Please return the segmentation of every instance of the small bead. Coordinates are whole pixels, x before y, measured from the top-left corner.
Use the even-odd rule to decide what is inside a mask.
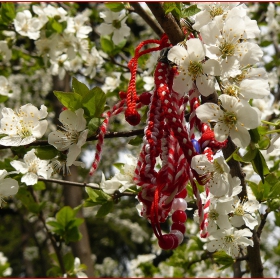
[[[181,198],[175,198],[173,201],[172,206],[172,210],[177,211],[175,210],[180,210],[185,211],[187,208],[187,201],[186,203],[185,199]]]
[[[174,234],[164,234],[166,235],[162,235],[158,241],[159,246],[164,250],[168,250],[176,248],[179,244],[179,242],[177,236]]]
[[[179,223],[173,223],[171,227],[172,230],[178,230],[183,234],[185,233],[186,229],[186,227],[184,223],[177,222]]]
[[[178,243],[180,243],[177,245],[181,244],[184,238],[184,236],[182,232],[178,230],[171,230],[171,232],[169,233],[176,235],[177,239],[178,239]]]
[[[176,194],[175,198],[185,198],[187,195],[187,191],[185,187],[180,193]]]
[[[183,223],[186,222],[187,218],[187,213],[186,215],[185,211],[180,210],[176,210],[172,215],[172,221],[175,222],[179,222]]]

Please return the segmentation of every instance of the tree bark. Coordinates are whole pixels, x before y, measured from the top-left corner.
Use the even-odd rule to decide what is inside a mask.
[[[86,273],[88,277],[94,277],[94,266],[93,262],[91,258],[91,250],[88,232],[87,227],[85,221],[79,228],[80,231],[83,237],[80,241],[71,244],[72,251],[75,257],[78,257],[82,263],[86,265],[87,267]],[[64,186],[64,200],[65,204],[73,208],[81,204],[82,202],[82,194],[83,190],[75,186]],[[54,88],[60,91],[71,92],[70,81],[70,77],[67,73],[65,77],[62,81],[55,77],[54,82]],[[53,104],[56,115],[56,119],[57,121],[62,108],[61,104],[57,100],[55,96],[55,99]],[[78,176],[76,167],[72,167],[71,170],[72,175],[68,177],[72,181],[77,182],[77,178]],[[76,216],[80,218],[84,218],[82,210],[80,210]]]
[[[146,3],[150,9],[160,25],[163,29],[167,35],[172,45],[175,45],[185,39],[185,36],[183,32],[171,13],[165,14],[164,10],[161,3],[154,3],[146,2]]]
[[[89,237],[87,227],[85,222],[78,227],[82,235],[82,239],[77,242],[71,243],[71,246],[74,256],[79,258],[81,262],[87,266],[86,273],[88,277],[94,277],[94,264],[91,258],[91,250]],[[64,200],[65,204],[73,208],[81,204],[82,200],[83,189],[75,186],[64,186]],[[71,175],[66,177],[70,180],[76,182],[78,175],[76,166],[71,166]],[[77,218],[84,218],[82,209],[81,208],[77,214]]]

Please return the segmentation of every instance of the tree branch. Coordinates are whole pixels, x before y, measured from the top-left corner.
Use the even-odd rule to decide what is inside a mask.
[[[119,132],[110,132],[106,133],[104,138],[112,138],[127,137],[140,135],[144,134],[144,129],[138,129],[136,130],[127,131]],[[33,146],[43,146],[50,145],[48,142],[48,140],[38,140],[24,146],[26,148]],[[98,133],[97,135],[89,136],[91,137],[87,138],[87,141],[93,141],[98,139]],[[14,148],[11,146],[6,146],[0,145],[0,150],[3,149]]]
[[[152,2],[146,2],[146,3],[150,9],[160,25],[163,29],[167,35],[172,45],[176,45],[177,44],[185,39],[185,36],[183,32],[171,13],[165,14],[165,12],[163,8],[161,3],[156,2],[150,3]]]
[[[81,187],[83,188],[88,187],[92,189],[98,190],[102,190],[101,189],[100,187],[91,186],[90,183],[82,183],[70,181],[63,180],[57,179],[47,179],[40,177],[39,176],[38,181],[42,181],[46,182],[55,183],[62,185],[71,186]],[[114,194],[113,193],[112,198],[119,198],[123,196],[131,196],[135,197],[136,194],[134,193],[126,192],[120,193],[121,192]]]
[[[150,16],[142,7],[138,2],[131,2],[130,4],[133,8],[132,12],[134,12],[141,16],[144,21],[151,27],[156,34],[160,37],[162,36],[164,32],[163,30]]]

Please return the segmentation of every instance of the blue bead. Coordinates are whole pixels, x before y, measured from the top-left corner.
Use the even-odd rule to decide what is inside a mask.
[[[193,145],[194,149],[195,147],[196,152],[200,154],[201,152],[200,144],[199,144],[197,140],[193,139],[191,141]]]

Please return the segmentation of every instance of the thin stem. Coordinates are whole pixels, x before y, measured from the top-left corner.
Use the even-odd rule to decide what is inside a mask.
[[[276,126],[277,124],[267,121],[263,120],[261,122],[265,124],[272,125],[272,126]]]
[[[233,153],[225,160],[227,162],[232,158],[235,153],[237,153],[240,148],[241,147],[237,147]]]
[[[43,224],[44,227],[50,240],[55,251],[60,268],[62,272],[62,274],[63,276],[66,272],[62,256],[61,255],[60,249],[58,247],[56,243],[56,241],[54,237],[50,231],[48,230],[44,216],[42,211],[40,211],[38,215],[39,218]],[[35,202],[39,204],[38,198],[36,196],[33,189],[31,188],[29,188],[29,190]]]
[[[266,132],[265,134],[271,134],[276,133],[280,133],[280,129],[275,129],[277,130],[271,130]]]
[[[130,4],[133,8],[133,10],[132,11],[136,13],[140,16],[141,16],[144,21],[151,27],[156,34],[160,37],[162,36],[164,32],[162,29],[150,16],[142,7],[138,2],[131,2]]]
[[[109,132],[105,134],[104,138],[112,138],[127,137],[140,135],[144,134],[144,130],[142,129],[139,129],[135,130],[120,132]],[[50,143],[49,145],[48,140],[38,140],[24,146],[26,148],[33,146],[50,146]],[[87,141],[91,141],[99,139],[98,138],[98,133],[97,135],[89,136],[91,137],[87,138]],[[13,147],[11,146],[6,146],[0,145],[0,150],[3,149],[8,149]]]
[[[82,183],[70,181],[63,180],[57,179],[47,179],[40,177],[39,176],[38,180],[41,181],[47,182],[61,184],[59,185],[64,185],[80,187],[84,188],[87,187],[97,190],[101,190],[100,187],[93,186],[89,185],[92,183]],[[135,192],[133,193],[128,192],[124,192],[119,194],[118,193],[118,197],[127,196],[131,196],[135,197]],[[113,196],[115,197],[117,195],[112,195],[113,198]]]

